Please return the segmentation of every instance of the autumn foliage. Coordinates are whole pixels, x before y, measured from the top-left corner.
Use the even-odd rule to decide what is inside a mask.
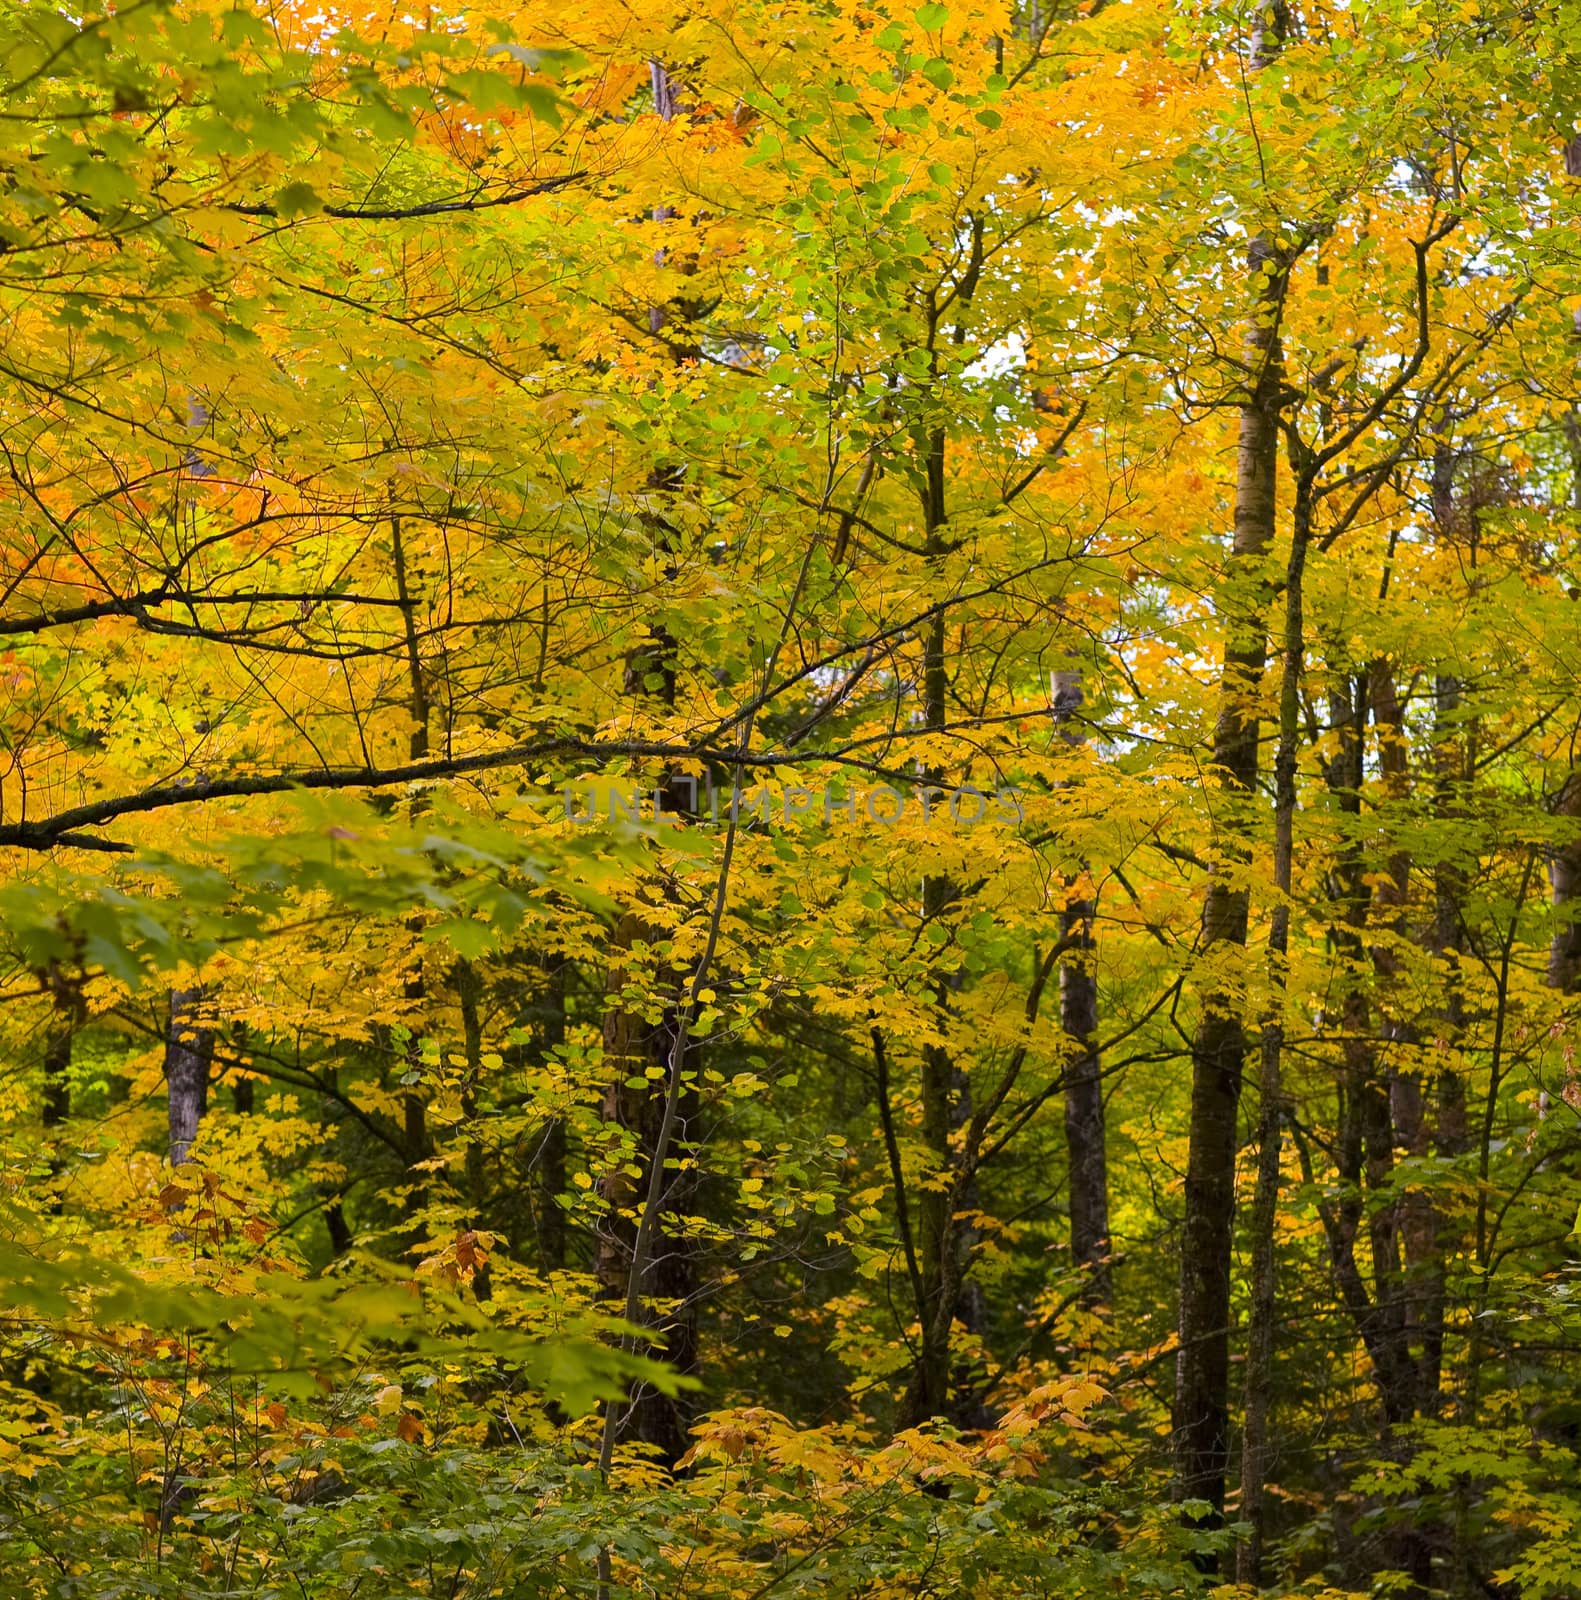
[[[0,921],[0,1592],[26,1600],[85,1596],[546,1597],[1393,1595],[1536,1600],[1581,1594],[1580,1068],[1581,974],[1581,7],[1549,4],[693,0],[401,11],[261,0],[142,0],[84,13],[10,0],[0,23]]]

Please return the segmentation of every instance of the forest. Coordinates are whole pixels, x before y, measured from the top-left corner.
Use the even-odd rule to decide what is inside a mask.
[[[1578,1600],[1581,1569],[1581,0],[458,0],[454,11],[350,0],[0,0],[0,1600],[1109,1600]]]

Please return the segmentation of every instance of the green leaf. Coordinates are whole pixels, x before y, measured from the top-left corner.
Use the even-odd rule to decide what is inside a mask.
[[[316,214],[323,210],[323,202],[315,189],[307,182],[297,181],[289,184],[275,194],[273,201],[274,209],[281,218],[288,220],[298,217]]]

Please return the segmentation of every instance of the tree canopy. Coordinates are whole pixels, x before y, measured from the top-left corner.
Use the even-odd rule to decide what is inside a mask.
[[[1581,5],[1251,0],[650,0],[413,12],[278,0],[134,0],[98,11],[11,0],[0,11],[0,1110],[0,1572],[16,1597],[652,1597],[1234,1595],[1544,1600],[1581,1594],[1581,630]]]

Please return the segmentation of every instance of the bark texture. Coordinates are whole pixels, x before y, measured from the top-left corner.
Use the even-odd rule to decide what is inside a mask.
[[[202,1000],[201,989],[172,990],[166,1040],[165,1068],[168,1096],[168,1160],[173,1167],[186,1163],[207,1105],[213,1054],[213,1032],[193,1019]]]

